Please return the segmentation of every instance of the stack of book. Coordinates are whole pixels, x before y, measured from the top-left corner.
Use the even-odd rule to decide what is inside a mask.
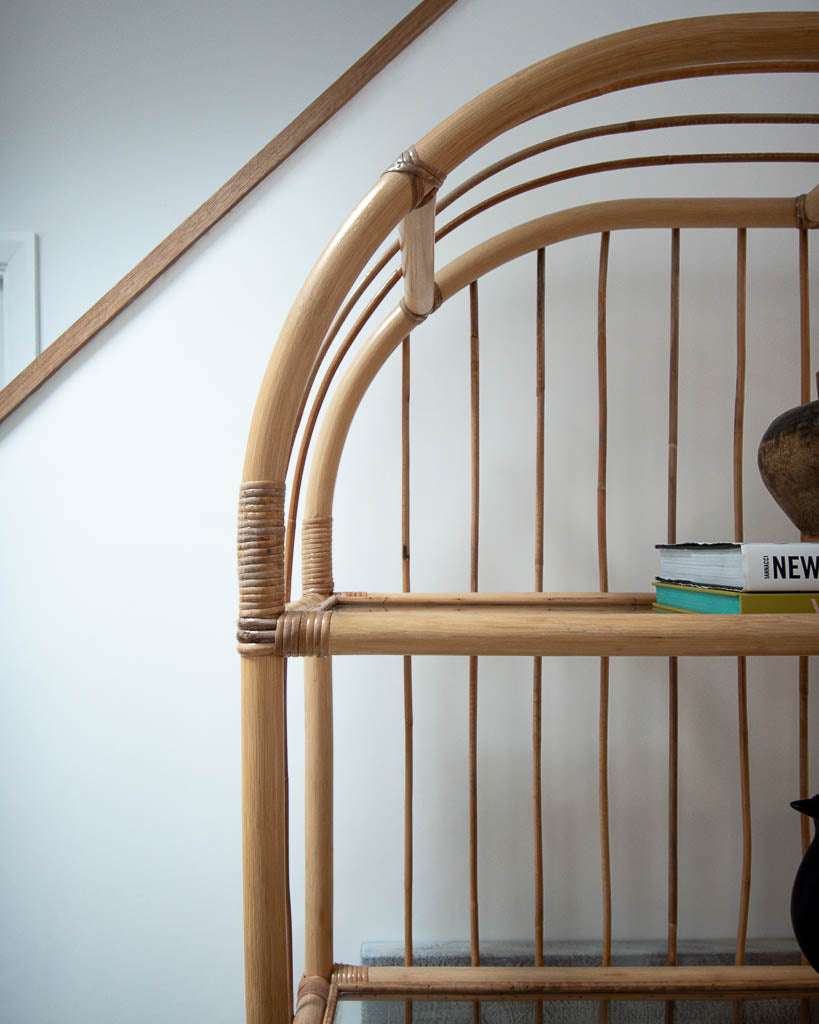
[[[685,543],[657,545],[660,555],[660,571],[654,583],[656,590],[655,610],[665,612],[744,614],[775,613],[819,613],[819,543],[750,544],[730,543]]]

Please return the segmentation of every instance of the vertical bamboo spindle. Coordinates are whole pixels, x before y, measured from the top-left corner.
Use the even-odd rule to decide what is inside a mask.
[[[476,967],[480,965],[478,906],[477,749],[477,702],[478,666],[477,657],[472,656],[469,660],[469,818],[470,914],[471,964]],[[471,472],[470,591],[475,592],[478,588],[479,500],[479,348],[478,293],[477,280],[470,283],[470,360],[471,402]],[[475,1002],[472,1007],[475,1024],[480,1021],[480,1002]]]
[[[800,303],[800,403],[805,404],[810,401],[811,382],[810,371],[810,307],[808,229],[799,229],[799,281]]]
[[[543,592],[545,417],[545,249],[539,249],[537,253],[536,292],[536,464],[536,493],[534,591]],[[541,774],[542,762],[542,658],[535,657],[533,667],[533,795],[534,841],[535,966],[543,966],[543,863]],[[534,1024],[542,1022],[543,1002],[537,1001],[534,1008]]]
[[[740,657],[737,664],[739,753],[743,845],[739,911],[738,918],[735,963],[740,966],[744,963],[748,921],[751,877],[751,822],[746,658]],[[747,230],[740,227],[737,236],[737,360],[734,426],[733,475],[734,499],[734,524],[735,540],[740,542],[744,539],[742,455],[743,447],[746,337],[746,292]],[[734,1020],[742,1020],[742,1001],[736,1001],[734,1008]]]
[[[804,228],[799,230],[798,239],[799,264],[800,324],[800,404],[810,402],[811,377],[810,370],[810,312],[808,231]],[[810,795],[808,722],[809,708],[809,658],[801,655],[798,660],[798,733],[799,789],[800,799],[808,799]],[[799,815],[802,853],[805,853],[810,843],[810,823],[807,815]],[[800,1004],[801,1021],[807,1022],[810,1017],[810,1000],[805,999]],[[807,962],[803,955],[803,965]]]
[[[404,916],[405,966],[413,966],[412,909],[413,875],[413,726],[412,659],[409,655],[403,657],[405,747],[404,814]],[[402,503],[401,511],[402,551],[402,590],[407,593],[410,589],[410,497],[409,493],[410,471],[410,447],[409,434],[410,412],[410,340],[408,336],[402,343]],[[405,1022],[409,1024],[412,1020],[412,1000],[405,1002]]]
[[[668,743],[668,846],[667,963],[672,966],[677,964],[678,877],[678,658],[670,657],[668,667],[669,698]],[[679,398],[679,345],[680,231],[676,227],[671,236],[670,315],[668,463],[668,515],[667,543],[677,543],[677,489]],[[666,1024],[673,1024],[675,1013],[675,1003],[671,1000],[666,1004],[665,1015]]]
[[[804,404],[810,401],[811,382],[810,359],[810,307],[808,231],[802,228],[799,232],[799,281],[800,303],[800,403]],[[800,799],[808,799],[810,795],[809,773],[808,720],[809,694],[809,660],[805,655],[799,658],[799,775]],[[810,823],[807,815],[799,815],[803,855],[810,843]]]
[[[598,289],[598,453],[597,514],[600,592],[608,592],[608,574],[606,520],[607,403],[606,308],[606,290],[610,234],[605,232],[601,234]],[[611,884],[608,788],[608,714],[609,692],[609,658],[603,657],[600,662],[599,761],[599,803],[603,918],[602,941],[602,966],[608,966],[611,961]],[[600,1020],[608,1020],[608,1002],[600,1003]]]
[[[283,739],[285,730],[284,659],[273,656],[242,658],[242,776],[246,1005],[247,1024],[289,1024],[291,1018],[292,992],[290,986],[291,969],[287,964],[287,911],[284,838],[286,833],[285,820]]]
[[[305,853],[306,857],[305,880],[306,899],[305,974],[329,980],[333,967],[333,843],[333,723],[331,658],[304,658],[305,718]]]

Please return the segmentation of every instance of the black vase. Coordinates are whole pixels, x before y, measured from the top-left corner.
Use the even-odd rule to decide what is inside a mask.
[[[819,817],[819,793],[810,799],[793,801],[790,806],[814,819],[814,837],[804,856],[796,874],[792,891],[790,908],[793,931],[801,950],[812,967],[819,973],[819,845],[817,841],[816,822]]]

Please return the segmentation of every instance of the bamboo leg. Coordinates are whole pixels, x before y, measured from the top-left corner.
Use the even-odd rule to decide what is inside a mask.
[[[332,944],[333,936],[333,859],[332,855],[333,775],[332,663],[330,659],[306,658],[304,662],[305,685],[305,756],[306,768],[305,801],[306,911],[305,953],[305,975],[319,976],[329,981],[333,966]]]
[[[242,658],[243,865],[244,881],[246,1011],[248,1024],[289,1024],[292,999],[287,949],[287,914],[285,856],[284,738],[286,727],[284,696],[284,660],[275,656]]]

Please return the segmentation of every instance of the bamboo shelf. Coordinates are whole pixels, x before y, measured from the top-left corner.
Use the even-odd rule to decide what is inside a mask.
[[[819,650],[819,620],[811,615],[737,615],[699,616],[660,614],[651,609],[651,594],[489,594],[474,593],[444,594],[339,594],[329,622],[328,654],[348,654],[573,656],[716,656],[818,654]]]

